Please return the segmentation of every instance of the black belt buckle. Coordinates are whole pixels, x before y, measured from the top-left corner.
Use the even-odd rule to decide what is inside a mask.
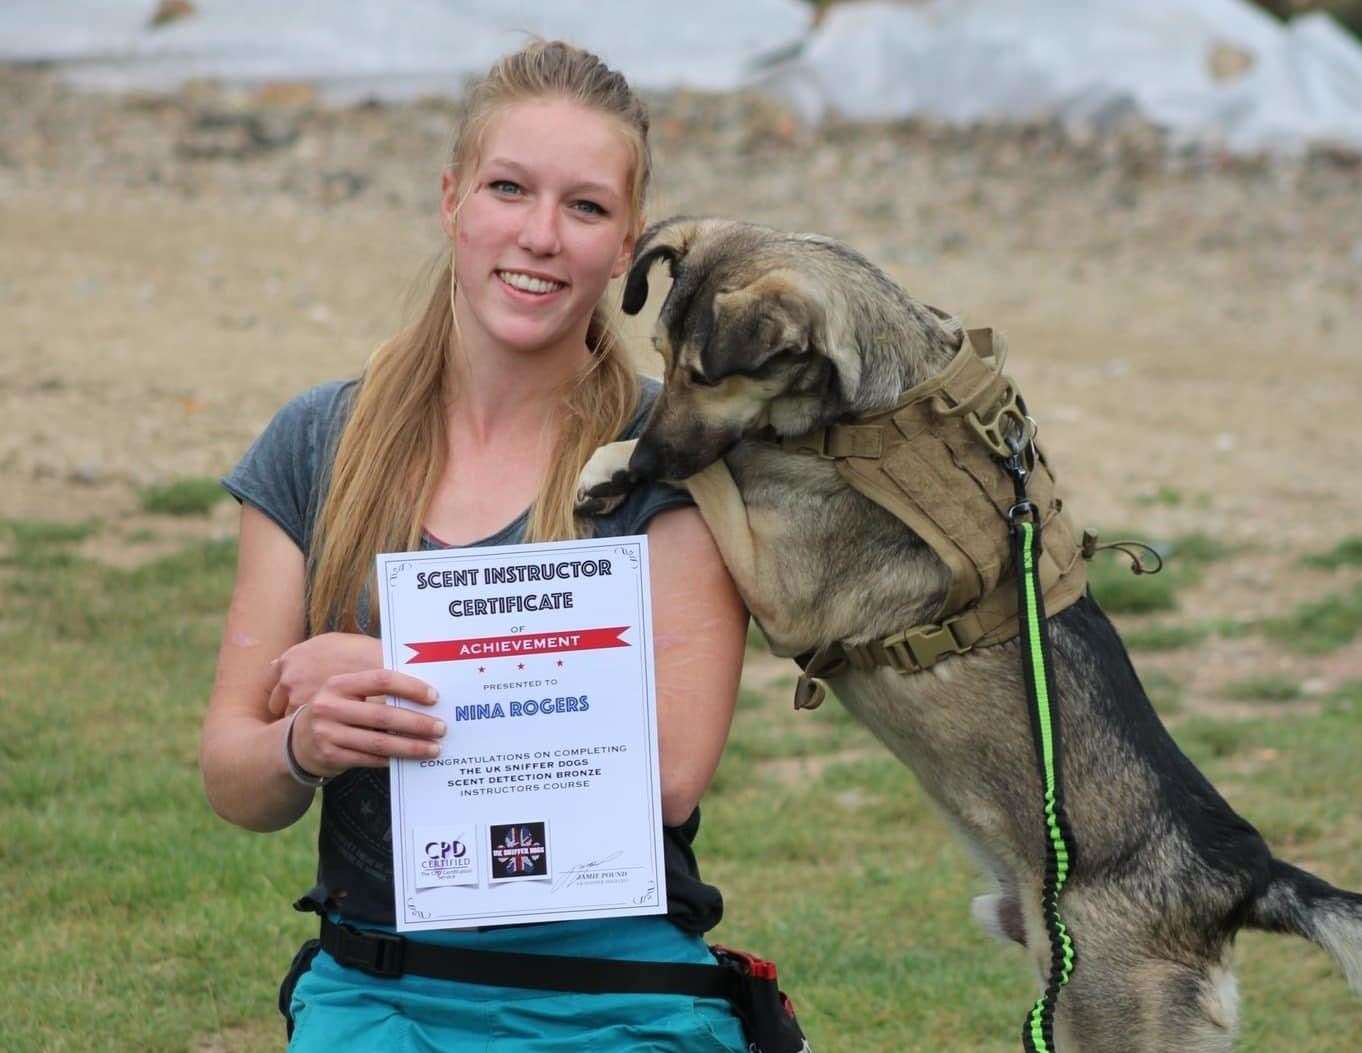
[[[333,955],[341,965],[356,968],[379,978],[398,978],[404,973],[405,938],[394,934],[358,930],[349,925],[340,925],[335,927],[338,938],[336,951]]]

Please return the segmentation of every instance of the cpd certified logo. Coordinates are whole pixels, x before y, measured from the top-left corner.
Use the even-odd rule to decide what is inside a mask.
[[[460,840],[433,840],[426,843],[425,848],[426,867],[433,871],[448,869],[461,869],[471,864],[471,856],[466,843]]]
[[[471,829],[444,830],[436,828],[417,831],[414,841],[417,875],[417,887],[422,888],[444,885],[477,883],[478,879],[474,836]]]

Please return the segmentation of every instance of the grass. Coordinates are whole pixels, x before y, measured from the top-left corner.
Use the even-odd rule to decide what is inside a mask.
[[[1326,552],[1311,554],[1302,559],[1302,563],[1307,566],[1320,569],[1336,569],[1342,567],[1362,566],[1362,536],[1353,536],[1343,540]]]
[[[1294,650],[1308,654],[1320,654],[1329,652],[1350,643],[1362,630],[1362,584],[1357,584],[1350,589],[1301,604],[1288,614],[1281,617],[1264,621],[1260,627],[1269,637],[1279,640]]]
[[[189,477],[145,488],[139,494],[143,512],[176,516],[207,515],[218,502],[229,496],[216,479],[205,477]]]
[[[12,549],[32,551],[77,543],[96,533],[100,525],[96,519],[78,523],[55,522],[39,520],[20,520],[6,519],[0,521],[0,538],[8,543]]]
[[[1226,685],[1223,692],[1227,698],[1248,701],[1281,702],[1293,701],[1301,697],[1301,685],[1296,681],[1285,677],[1270,675],[1258,675],[1234,681]]]
[[[48,525],[4,526],[16,558],[65,552],[69,559],[32,559],[31,573],[0,584],[0,888],[7,906],[0,918],[0,1006],[6,1051],[278,1049],[284,1044],[273,996],[293,951],[314,927],[288,903],[312,881],[316,816],[268,838],[238,830],[215,818],[202,797],[195,748],[235,558],[231,543],[199,544],[130,572],[82,562]],[[767,693],[743,692],[728,749],[706,800],[697,851],[706,877],[724,889],[728,915],[712,938],[774,957],[815,1049],[1010,1053],[1034,991],[1020,952],[995,946],[968,921],[973,868],[911,776],[832,700],[813,713],[793,713],[786,684]],[[1362,685],[1354,685],[1306,716],[1224,723],[1193,716],[1177,729],[1180,744],[1282,851],[1339,884],[1362,887],[1362,772]],[[1362,1030],[1362,1010],[1322,952],[1299,940],[1249,934],[1237,944],[1244,1001],[1244,1052],[1305,1048],[1321,1053],[1352,1051]],[[1176,685],[1145,677],[1163,711],[1177,707]],[[1270,750],[1277,760],[1245,779],[1241,764]]]
[[[1211,632],[1207,626],[1166,623],[1136,627],[1122,631],[1122,639],[1130,651],[1163,652],[1193,648],[1201,644]]]
[[[1158,505],[1168,507],[1178,507],[1184,503],[1184,495],[1179,489],[1164,484],[1154,491],[1137,495],[1133,500],[1135,504],[1143,506]]]
[[[1166,719],[1180,714],[1184,706],[1184,694],[1181,684],[1171,675],[1161,670],[1150,670],[1140,674],[1141,682],[1153,706],[1162,719]]]
[[[1089,580],[1094,594],[1105,610],[1112,614],[1149,614],[1177,610],[1179,590],[1199,582],[1204,567],[1232,555],[1235,549],[1215,538],[1201,533],[1188,534],[1165,542],[1148,540],[1140,530],[1101,532],[1102,544],[1111,539],[1137,538],[1150,545],[1165,562],[1158,573],[1135,574],[1127,557],[1118,552],[1101,551],[1088,565]],[[1154,562],[1141,556],[1146,564]]]

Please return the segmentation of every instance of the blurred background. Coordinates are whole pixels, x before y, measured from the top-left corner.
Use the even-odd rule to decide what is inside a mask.
[[[1226,0],[940,0],[888,3],[405,0],[298,0],[12,0],[0,5],[0,882],[0,1045],[7,1049],[265,1050],[283,1046],[272,990],[310,924],[287,905],[310,881],[315,818],[267,839],[216,821],[200,792],[194,752],[233,568],[237,507],[216,484],[283,401],[317,381],[352,375],[402,319],[442,241],[435,206],[464,82],[531,33],[573,39],[623,69],[650,102],[657,178],[650,215],[717,214],[839,237],[859,249],[921,299],[1002,331],[1077,522],[1154,543],[1170,560],[1163,575],[1139,578],[1099,556],[1094,588],[1120,624],[1144,683],[1177,740],[1283,855],[1340,885],[1362,888],[1362,498],[1362,310],[1362,3]],[[734,737],[707,803],[700,862],[729,898],[720,940],[776,957],[817,1049],[1010,1050],[1032,992],[1020,955],[992,945],[968,923],[968,866],[908,775],[833,704],[809,715],[789,711],[794,666],[766,656],[754,634]],[[1322,953],[1286,938],[1245,937],[1240,952],[1245,1050],[1356,1050],[1362,1011]]]

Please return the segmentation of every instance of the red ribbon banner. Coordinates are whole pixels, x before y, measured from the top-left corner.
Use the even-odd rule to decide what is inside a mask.
[[[407,664],[461,661],[622,647],[630,646],[619,637],[628,627],[623,626],[542,633],[411,643],[405,644],[416,653]]]

